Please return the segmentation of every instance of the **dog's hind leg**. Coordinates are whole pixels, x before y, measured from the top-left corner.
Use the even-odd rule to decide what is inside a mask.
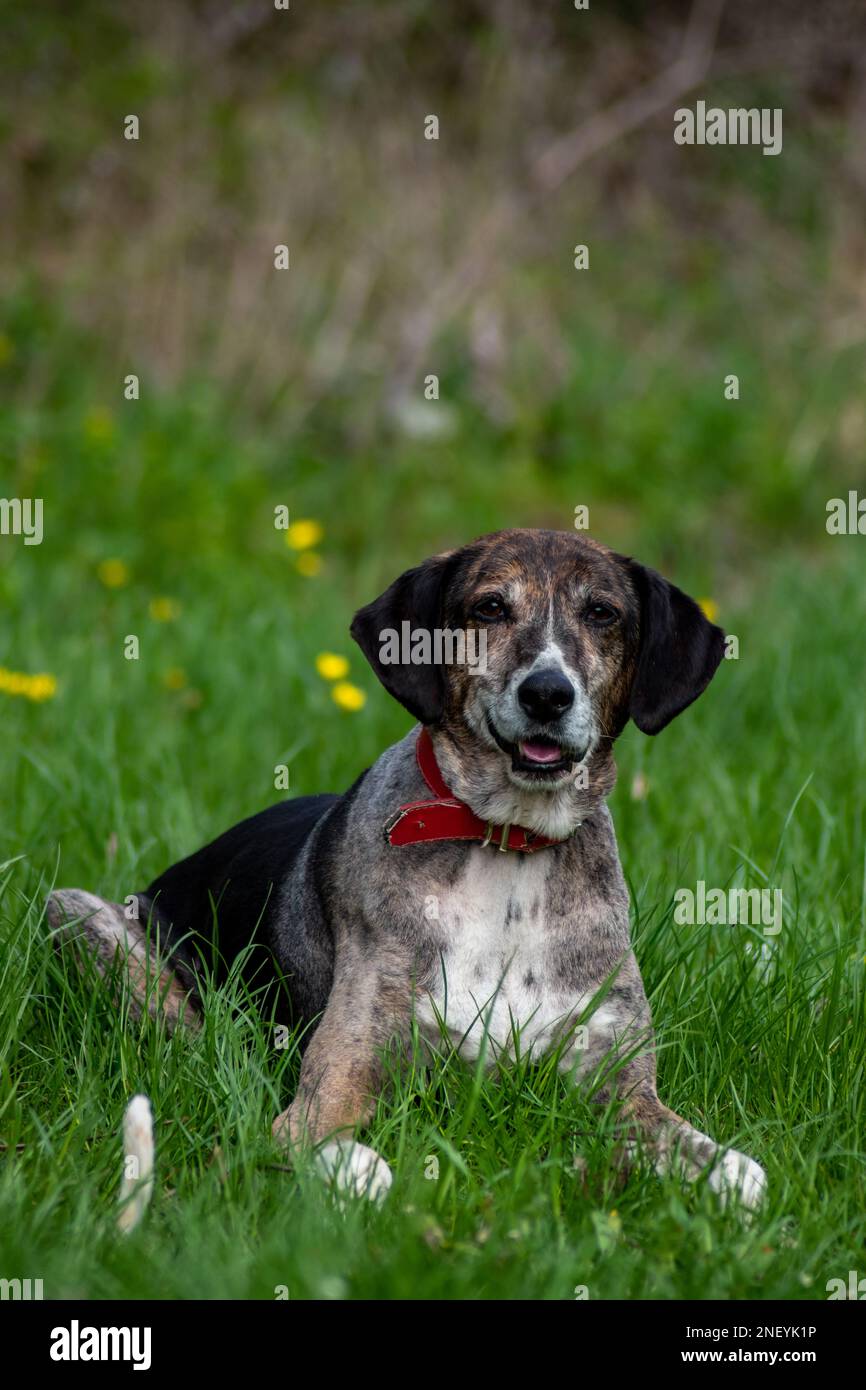
[[[200,1026],[201,1018],[188,989],[183,986],[171,964],[159,956],[157,948],[158,927],[153,921],[150,933],[144,924],[128,917],[121,906],[79,889],[60,889],[51,893],[46,906],[47,919],[55,939],[64,945],[72,944],[88,953],[100,974],[110,977],[115,971],[127,981],[131,1017],[140,1018],[145,1010],[153,1017],[162,1015],[170,1032],[182,1023],[196,1031]]]

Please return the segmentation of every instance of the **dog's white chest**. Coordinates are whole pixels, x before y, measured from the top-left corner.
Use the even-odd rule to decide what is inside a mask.
[[[549,937],[545,930],[546,884],[549,866],[542,851],[533,856],[501,855],[494,848],[472,848],[463,873],[445,893],[427,899],[426,912],[442,945],[430,989],[417,995],[416,1014],[423,1037],[441,1048],[443,1041],[443,1023],[448,1040],[467,1058],[477,1057],[486,1029],[491,1063],[499,1051],[515,1051],[515,1032],[522,1053],[544,1051],[555,1043],[583,1001],[556,984]]]

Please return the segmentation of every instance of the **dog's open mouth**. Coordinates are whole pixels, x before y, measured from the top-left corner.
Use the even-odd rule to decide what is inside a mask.
[[[528,765],[551,765],[563,761],[564,757],[563,750],[559,744],[540,741],[527,742],[518,743],[517,747],[520,759]]]
[[[500,748],[511,757],[513,771],[532,774],[540,778],[550,778],[567,771],[584,756],[545,736],[539,736],[531,740],[523,740],[513,743],[504,739],[488,718],[488,726],[491,734]]]

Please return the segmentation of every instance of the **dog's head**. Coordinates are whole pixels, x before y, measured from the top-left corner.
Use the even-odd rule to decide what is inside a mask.
[[[691,598],[650,569],[576,534],[539,530],[511,530],[485,536],[460,549],[437,555],[399,577],[380,597],[357,613],[350,629],[385,688],[421,722],[431,727],[443,772],[453,791],[480,815],[500,823],[510,820],[548,834],[565,835],[598,796],[608,794],[615,775],[610,746],[630,717],[645,733],[657,734],[704,690],[724,654],[724,636]]]

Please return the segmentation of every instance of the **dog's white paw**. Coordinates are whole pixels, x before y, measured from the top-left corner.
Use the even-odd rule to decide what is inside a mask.
[[[767,1183],[765,1171],[756,1161],[733,1149],[728,1149],[720,1157],[709,1176],[709,1187],[720,1195],[725,1205],[732,1196],[749,1210],[756,1210],[767,1196]]]
[[[392,1172],[387,1162],[373,1149],[356,1141],[348,1140],[335,1140],[326,1144],[315,1153],[314,1166],[319,1176],[329,1183],[338,1199],[349,1197],[364,1197],[379,1204],[385,1199],[392,1182]]]

